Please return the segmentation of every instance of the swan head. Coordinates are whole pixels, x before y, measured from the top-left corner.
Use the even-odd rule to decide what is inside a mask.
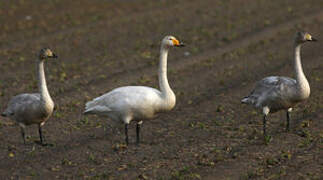
[[[53,51],[48,48],[44,48],[40,50],[39,57],[41,59],[53,58],[57,58],[58,56],[52,52]]]
[[[297,44],[301,44],[310,41],[308,42],[313,42],[317,41],[316,39],[312,37],[313,36],[306,32],[297,32],[296,34],[295,41]]]
[[[167,47],[181,47],[185,46],[183,43],[178,40],[173,36],[168,35],[170,36],[165,36],[162,41],[162,46]]]

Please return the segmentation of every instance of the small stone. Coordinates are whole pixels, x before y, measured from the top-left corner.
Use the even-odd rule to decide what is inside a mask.
[[[24,18],[27,20],[31,20],[32,18],[33,17],[29,15]]]
[[[191,53],[187,51],[185,53],[184,51],[184,56],[190,56]]]
[[[10,152],[9,155],[9,157],[13,158],[15,156],[14,153]]]

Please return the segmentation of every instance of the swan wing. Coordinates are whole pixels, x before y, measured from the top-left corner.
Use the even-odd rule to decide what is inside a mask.
[[[287,100],[293,95],[295,90],[296,80],[295,80],[291,78],[278,76],[271,76],[263,79],[257,82],[255,87],[249,96],[245,97],[242,101],[243,103],[252,104],[256,106],[260,106],[266,101],[276,102],[279,100]]]
[[[41,94],[35,93],[31,94],[22,94],[14,96],[9,102],[8,105],[7,109],[5,110],[3,114],[6,116],[20,115],[24,116],[28,116],[29,113],[33,113],[40,110],[39,109],[40,95]]]
[[[124,87],[120,87],[109,92],[86,103],[85,114],[90,112],[95,113],[116,111],[119,112],[130,112],[134,113],[140,110],[154,108],[160,101],[160,92],[156,89],[148,87],[142,86],[128,86]]]

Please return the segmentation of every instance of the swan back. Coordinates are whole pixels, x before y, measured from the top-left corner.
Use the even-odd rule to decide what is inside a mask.
[[[31,94],[22,94],[15,96],[10,100],[7,108],[3,113],[2,115],[8,117],[13,120],[19,123],[21,123],[27,125],[39,123],[41,123],[46,120],[52,114],[53,110],[53,105],[45,106],[43,106],[41,101],[40,98],[40,94],[38,93],[35,93]]]
[[[108,93],[96,98],[90,102],[86,103],[85,114],[91,114],[91,113],[95,114],[108,115],[113,114],[113,118],[124,118],[130,116],[135,118],[133,119],[145,119],[152,118],[156,112],[163,111],[164,106],[163,101],[161,96],[161,92],[156,89],[148,87],[142,86],[125,86],[127,87],[122,87],[115,89]]]
[[[292,106],[298,102],[297,98],[296,80],[291,78],[285,77],[275,76],[271,76],[263,79],[257,82],[255,87],[251,94],[243,99],[242,98],[242,103],[250,104],[255,106],[257,108],[261,108],[267,106],[270,108],[271,112],[281,109],[288,108]]]

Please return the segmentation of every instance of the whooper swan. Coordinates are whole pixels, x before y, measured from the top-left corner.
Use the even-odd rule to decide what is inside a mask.
[[[251,104],[256,108],[261,110],[263,114],[263,134],[266,139],[266,118],[269,113],[274,113],[280,110],[286,110],[287,114],[287,119],[286,130],[288,131],[289,129],[290,113],[295,105],[300,102],[305,100],[309,97],[310,93],[310,87],[308,82],[305,76],[302,68],[301,61],[300,50],[303,43],[317,41],[309,33],[305,32],[297,32],[294,41],[294,68],[296,80],[288,77],[274,76],[267,77],[257,82],[255,87],[253,91],[246,97],[241,100],[242,103]]]
[[[20,94],[15,96],[10,100],[7,108],[1,115],[9,118],[18,123],[21,128],[21,133],[25,145],[25,127],[34,124],[38,124],[40,142],[42,145],[46,145],[43,142],[42,130],[41,128],[52,114],[54,106],[54,102],[51,98],[47,88],[44,70],[44,61],[50,58],[58,58],[49,48],[45,48],[40,51],[38,58],[37,64],[38,70],[37,68],[38,74],[38,83],[39,93],[26,94]]]
[[[167,36],[162,40],[160,52],[159,77],[159,84],[160,90],[155,89],[150,87],[140,86],[130,86],[120,87],[113,90],[93,100],[86,103],[84,114],[96,114],[109,117],[114,120],[122,121],[125,125],[125,141],[128,146],[128,124],[133,120],[137,122],[136,131],[137,144],[139,144],[140,140],[139,136],[140,132],[140,127],[142,120],[149,119],[153,118],[156,113],[164,111],[170,111],[175,105],[176,99],[175,95],[169,85],[167,77],[167,57],[169,49],[174,46],[176,47],[183,46],[175,37],[171,36]]]

